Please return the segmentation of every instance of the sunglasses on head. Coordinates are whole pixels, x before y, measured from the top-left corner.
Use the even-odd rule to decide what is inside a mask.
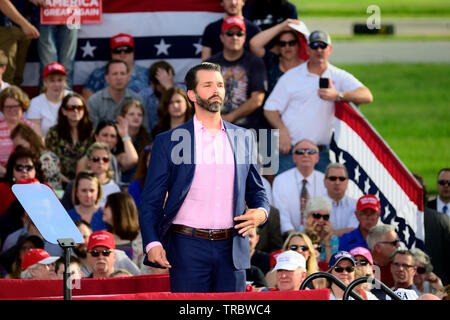
[[[442,186],[446,186],[445,185],[449,186],[450,184],[450,180],[438,180],[438,184]]]
[[[95,156],[90,159],[94,162],[99,162],[101,159],[104,163],[108,163],[110,161],[109,157],[101,157]]]
[[[299,148],[294,151],[295,154],[300,155],[304,155],[306,153],[310,155],[312,155],[318,153],[318,151],[312,148]]]
[[[65,109],[68,111],[78,110],[79,111],[84,109],[84,106],[82,105],[70,105],[68,104],[64,106],[64,110]]]
[[[26,169],[24,170],[28,172],[34,169],[34,166],[32,165],[22,165],[18,164],[20,165],[15,165],[14,168],[16,171],[24,171],[22,170]]]
[[[294,251],[298,251],[299,248],[302,252],[308,251],[310,249],[305,245],[291,245],[290,244],[289,249]]]
[[[339,267],[334,267],[334,269],[337,273],[341,273],[345,271],[344,270],[348,273],[354,272],[354,267],[345,267],[347,268]]]
[[[123,52],[126,53],[131,53],[135,50],[131,47],[127,46],[121,46],[123,47],[118,47],[114,49],[112,49],[112,53],[117,54],[119,54]]]
[[[311,214],[313,218],[318,220],[322,218],[323,220],[328,221],[330,217],[330,215],[328,214],[323,215],[319,213],[313,213]]]
[[[310,43],[309,46],[311,49],[316,50],[320,47],[322,49],[326,49],[328,45],[329,44],[327,44],[323,42],[312,42],[314,43]]]
[[[338,176],[330,176],[326,178],[329,179],[331,181],[337,181],[335,180],[344,181],[348,178],[347,177],[339,176]]]
[[[95,250],[90,250],[89,253],[94,257],[99,257],[101,253],[104,257],[108,257],[111,253],[113,251],[105,249],[103,250],[97,250],[93,249]]]
[[[286,41],[279,40],[278,43],[279,46],[282,47],[288,46],[291,47],[295,46],[297,43],[297,41],[296,40]]]
[[[236,35],[236,36],[241,37],[245,35],[246,34],[242,31],[234,32],[230,31],[226,31],[225,33],[228,37],[232,37]]]

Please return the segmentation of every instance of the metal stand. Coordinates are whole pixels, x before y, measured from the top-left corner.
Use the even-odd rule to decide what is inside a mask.
[[[71,274],[69,268],[70,268],[70,264],[71,248],[75,248],[76,244],[74,240],[70,238],[66,238],[62,239],[57,239],[59,245],[63,248],[64,256],[64,260],[65,270],[63,276],[63,284],[64,300],[72,300],[72,291]]]

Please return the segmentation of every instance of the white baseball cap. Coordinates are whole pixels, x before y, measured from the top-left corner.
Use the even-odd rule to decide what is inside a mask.
[[[306,269],[306,260],[303,255],[297,252],[292,250],[287,250],[289,251],[285,251],[278,255],[276,259],[277,261],[276,266],[275,264],[274,270],[281,270],[279,269],[293,271],[300,267],[304,269]]]

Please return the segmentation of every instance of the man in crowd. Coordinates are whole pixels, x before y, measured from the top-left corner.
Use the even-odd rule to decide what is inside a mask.
[[[236,16],[226,18],[223,22],[220,35],[220,39],[223,44],[223,50],[209,58],[206,61],[218,64],[222,67],[222,71],[226,87],[226,95],[224,103],[223,118],[225,120],[246,128],[260,129],[265,127],[262,106],[267,88],[267,76],[264,62],[259,58],[244,49],[245,35],[246,26],[243,19]]]
[[[330,64],[328,59],[332,51],[330,36],[325,31],[314,31],[309,35],[307,51],[310,58],[307,62],[302,64],[286,73],[281,77],[264,105],[264,114],[269,122],[275,129],[279,129],[280,168],[279,173],[294,166],[291,160],[290,154],[293,149],[292,146],[298,141],[306,138],[317,144],[321,154],[321,160],[316,169],[323,172],[329,161],[328,153],[332,130],[335,107],[335,101],[342,101],[351,102],[358,104],[371,103],[372,95],[369,89],[349,73]]]
[[[358,200],[354,214],[359,224],[355,229],[349,232],[343,234],[339,239],[339,250],[349,251],[354,248],[359,247],[369,248],[366,241],[367,236],[369,232],[372,227],[376,226],[379,220],[381,210],[380,203],[377,197],[372,195],[364,195],[358,199]]]
[[[276,287],[279,291],[286,291],[299,290],[301,285],[303,281],[306,277],[306,260],[303,255],[297,252],[292,250],[288,250],[283,252],[277,256],[277,262],[273,270],[277,271],[276,272],[276,278],[277,282]]]
[[[52,257],[48,252],[43,249],[35,248],[36,249],[31,249],[25,253],[21,263],[22,270],[21,279],[56,279],[55,267],[54,263],[60,257]]]
[[[135,51],[134,38],[128,34],[121,33],[114,36],[110,39],[110,48],[111,60],[119,60],[124,61],[127,65],[129,79],[127,83],[127,87],[136,93],[149,86],[149,77],[147,68],[135,64]],[[90,96],[104,88],[109,84],[105,81],[106,69],[104,66],[94,70],[89,76],[82,90],[83,97],[87,100]]]
[[[338,237],[345,233],[350,231],[357,227],[358,223],[354,213],[356,208],[356,199],[346,196],[347,187],[349,182],[347,169],[346,169],[345,165],[338,163],[333,163],[328,165],[325,171],[325,175],[324,184],[327,191],[327,194],[332,204],[333,209],[331,213],[330,220],[333,226],[333,233]]]
[[[417,269],[415,259],[413,254],[408,250],[398,250],[394,252],[391,258],[391,271],[394,281],[393,291],[401,288],[410,290],[414,290],[419,297],[421,294],[413,283],[414,276]]]
[[[311,141],[304,139],[297,143],[294,148],[293,161],[296,165],[296,167],[276,176],[273,183],[273,196],[274,206],[279,209],[280,215],[281,233],[285,236],[294,231],[303,231],[305,227],[305,221],[306,217],[303,211],[305,209],[307,200],[313,197],[325,195],[326,191],[323,183],[325,175],[313,168],[319,160],[319,151],[316,145]]]
[[[103,278],[107,277],[114,272],[114,263],[116,259],[115,247],[115,242],[114,238],[112,234],[106,231],[96,231],[91,234],[89,238],[87,250],[87,257],[90,268],[92,270],[92,274],[88,278]]]
[[[438,172],[437,186],[438,194],[437,198],[428,202],[427,205],[430,208],[446,214],[450,217],[450,168],[443,168]]]

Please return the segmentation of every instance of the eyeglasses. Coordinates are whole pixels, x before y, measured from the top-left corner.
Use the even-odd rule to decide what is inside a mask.
[[[426,268],[424,267],[418,267],[416,271],[417,271],[418,274],[422,274],[426,273]]]
[[[292,47],[296,45],[297,43],[297,41],[296,40],[286,41],[280,41],[282,40],[278,41],[278,45],[281,47],[283,47],[287,46]]]
[[[338,273],[343,273],[344,271],[344,269],[347,273],[351,273],[354,272],[354,267],[345,267],[347,268],[339,267],[334,267],[334,270]]]
[[[318,151],[312,148],[299,148],[294,151],[295,154],[300,155],[304,155],[306,153],[310,155],[312,155],[318,153]]]
[[[450,184],[450,180],[438,180],[438,184],[442,186],[446,186],[445,185],[449,186]]]
[[[99,162],[101,159],[104,163],[108,163],[110,161],[109,157],[101,157],[95,156],[90,159],[94,162]]]
[[[15,170],[20,172],[24,170],[28,172],[34,169],[34,166],[32,165],[22,165],[18,164],[20,165],[15,165],[14,168]]]
[[[365,266],[369,264],[370,263],[366,260],[355,260],[355,264],[358,265]]]
[[[103,255],[101,256],[108,257],[111,253],[113,251],[105,249],[100,251],[101,250],[97,250],[93,249],[95,250],[90,250],[89,253],[94,257],[99,257],[101,253]]]
[[[342,182],[348,179],[346,178],[348,177],[338,176],[340,177],[336,176],[330,176],[326,178],[330,180],[330,181],[334,181],[338,180]]]
[[[289,249],[294,251],[298,251],[299,248],[302,252],[308,251],[309,250],[308,246],[304,245],[291,245],[290,244]]]
[[[311,214],[314,219],[318,220],[322,218],[323,220],[328,221],[330,217],[330,215],[328,214],[323,215],[319,213],[313,213]]]
[[[407,269],[415,267],[413,265],[403,264],[395,262],[396,263],[392,263],[393,266],[397,268],[403,267],[403,268]]]
[[[389,244],[395,247],[400,241],[399,239],[395,239],[397,240],[389,241],[385,241],[377,242],[380,244]]]
[[[71,111],[76,110],[80,111],[84,109],[84,106],[82,105],[65,105],[64,108],[65,109],[68,111]]]
[[[11,110],[21,108],[21,105],[20,104],[17,104],[13,105],[6,105],[4,106],[4,110]]]
[[[121,54],[122,52],[125,53],[131,53],[135,50],[131,47],[127,46],[121,46],[123,47],[118,47],[114,49],[112,49],[112,53],[117,54]]]
[[[312,42],[314,43],[310,43],[309,46],[311,49],[316,50],[320,47],[322,49],[326,49],[328,45],[329,44],[327,44],[323,42]]]
[[[245,35],[246,34],[242,31],[234,32],[230,31],[226,31],[225,33],[228,37],[232,37],[236,35],[236,36],[241,37]]]

